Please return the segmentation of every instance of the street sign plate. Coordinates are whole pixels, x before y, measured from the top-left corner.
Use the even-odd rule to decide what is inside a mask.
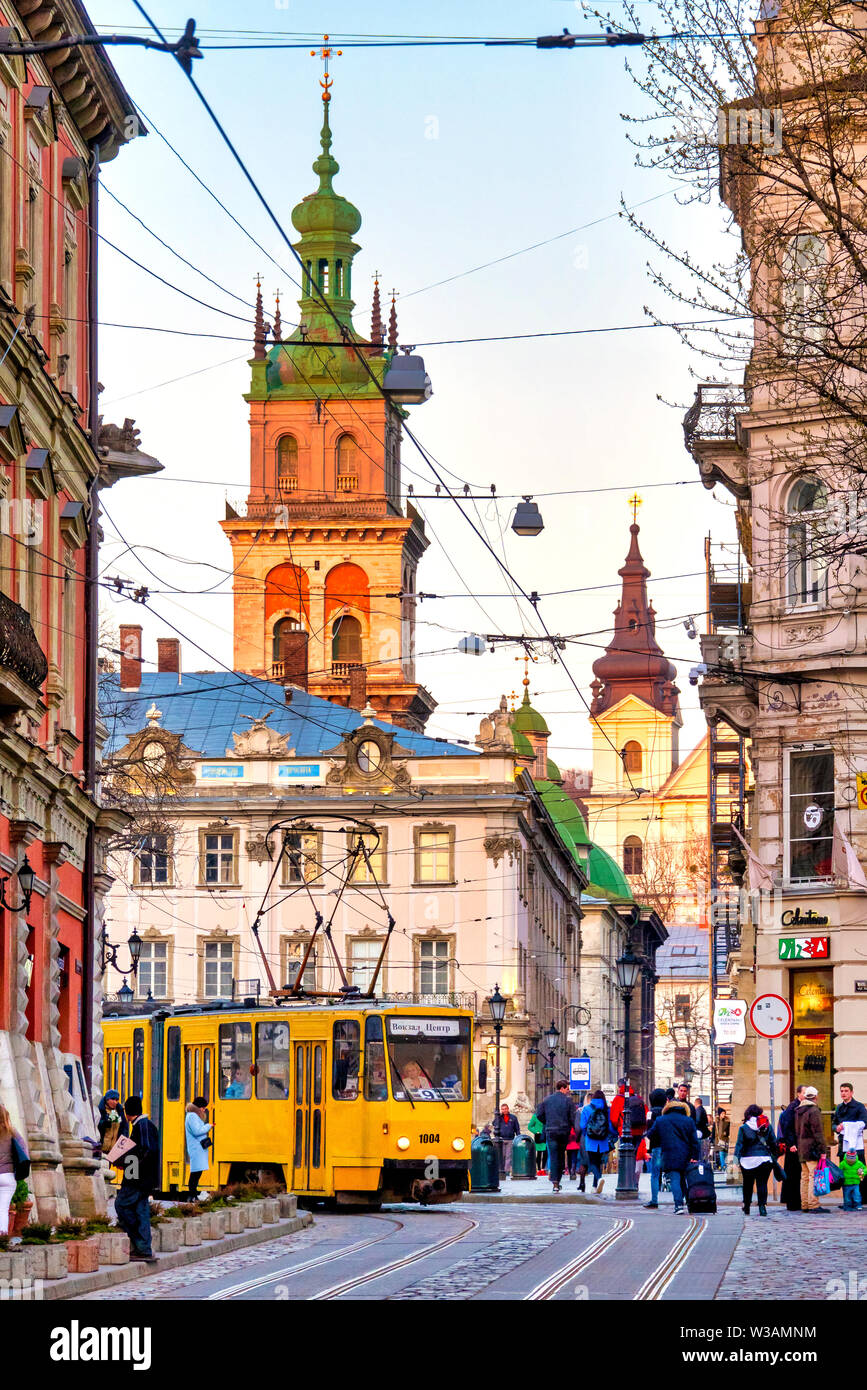
[[[590,1058],[586,1056],[569,1058],[569,1082],[571,1091],[589,1091],[591,1082],[590,1074],[591,1066]]]
[[[787,1001],[781,996],[774,994],[764,994],[757,997],[750,1009],[750,1021],[756,1033],[770,1039],[781,1037],[790,1030],[792,1022],[792,1011]]]

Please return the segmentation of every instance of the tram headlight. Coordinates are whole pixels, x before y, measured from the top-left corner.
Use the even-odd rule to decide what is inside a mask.
[[[465,1141],[461,1138],[455,1138],[452,1142],[453,1149],[458,1152],[462,1151],[465,1147]]]
[[[401,1150],[407,1150],[410,1146],[410,1138],[402,1136],[397,1139],[397,1147]]]

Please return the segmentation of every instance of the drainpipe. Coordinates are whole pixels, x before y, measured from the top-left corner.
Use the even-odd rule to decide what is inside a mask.
[[[99,535],[98,470],[91,484],[89,518],[85,563],[85,682],[84,705],[84,775],[86,792],[95,800],[96,790],[97,646],[98,642],[98,592],[97,588]],[[97,459],[98,429],[98,236],[99,144],[94,144],[91,150],[91,163],[88,179],[89,240],[88,245],[88,429],[94,454]],[[81,1011],[82,1063],[89,1099],[92,1085],[94,1012],[93,993],[96,966],[95,953],[95,826],[91,820],[87,828],[84,859],[84,893],[83,954],[84,980]]]

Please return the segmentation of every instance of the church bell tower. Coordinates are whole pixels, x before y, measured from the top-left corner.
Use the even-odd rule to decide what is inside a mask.
[[[366,339],[353,327],[353,260],[360,247],[353,239],[362,222],[358,209],[332,187],[339,166],[331,152],[330,81],[325,73],[320,153],[312,166],[320,185],[294,208],[291,219],[300,239],[294,244],[302,261],[299,323],[284,336],[278,304],[269,332],[258,288],[250,393],[250,489],[243,516],[229,506],[222,527],[232,547],[235,670],[300,687],[336,703],[361,708],[369,701],[381,718],[420,731],[436,704],[415,678],[414,653],[416,569],[427,544],[422,519],[401,501],[401,436],[406,404],[422,403],[431,393],[421,358],[398,354],[397,317],[393,300],[387,342],[382,322],[378,279],[374,287],[371,335]]]

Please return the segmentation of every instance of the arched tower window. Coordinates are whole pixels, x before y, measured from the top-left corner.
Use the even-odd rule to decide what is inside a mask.
[[[273,629],[272,656],[274,662],[283,661],[286,646],[297,644],[297,638],[291,638],[289,634],[304,632],[302,624],[296,618],[282,618],[275,623]]]
[[[344,492],[356,491],[358,487],[358,447],[352,435],[345,434],[338,439],[337,450],[337,490]]]
[[[643,757],[641,744],[633,740],[626,743],[623,750],[623,765],[626,772],[630,774],[642,772],[642,767]]]
[[[359,665],[362,661],[362,630],[360,621],[352,615],[347,614],[336,617],[332,627],[332,662]]]
[[[318,285],[323,294],[328,294],[330,289],[329,268],[329,264],[326,258],[321,258],[318,263]]]
[[[277,463],[277,483],[279,491],[296,491],[298,484],[298,446],[297,441],[293,436],[285,435],[278,441],[276,453]]]
[[[810,605],[824,602],[827,594],[827,556],[824,552],[828,517],[828,500],[824,486],[815,478],[805,477],[798,480],[790,491],[786,510],[788,515],[786,538],[788,582],[788,600],[791,605]]]
[[[631,835],[626,838],[623,845],[623,865],[624,873],[628,875],[634,875],[643,873],[643,845],[641,839],[637,836]]]
[[[275,623],[273,629],[271,678],[306,689],[308,680],[308,634],[297,619],[286,616]]]

